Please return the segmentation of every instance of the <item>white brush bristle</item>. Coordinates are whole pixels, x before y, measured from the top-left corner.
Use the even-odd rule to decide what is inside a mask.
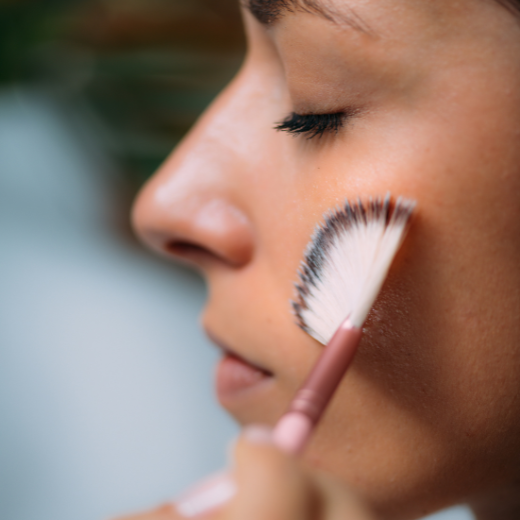
[[[343,321],[348,317],[354,326],[362,326],[382,286],[394,257],[404,238],[415,202],[399,198],[393,207],[390,203],[390,194],[384,199],[371,199],[365,204],[359,200],[355,203],[346,202],[343,206],[326,215],[323,223],[318,226],[308,247],[299,272],[299,282],[296,286],[298,296],[293,305],[299,326],[324,345],[329,341]]]

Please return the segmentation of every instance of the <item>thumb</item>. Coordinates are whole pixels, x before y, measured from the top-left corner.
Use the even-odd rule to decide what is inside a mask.
[[[293,520],[303,520],[314,517],[313,512],[316,500],[306,477],[295,458],[280,451],[273,445],[270,428],[258,426],[247,427],[237,442],[234,455],[235,459],[234,473],[238,490],[236,498],[229,507],[226,518],[233,520]]]

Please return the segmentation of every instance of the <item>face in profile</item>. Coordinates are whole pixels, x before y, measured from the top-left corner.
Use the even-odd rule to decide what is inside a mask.
[[[341,385],[305,456],[308,462],[341,478],[387,518],[412,518],[460,501],[473,501],[519,479],[520,460],[520,23],[503,4],[489,0],[326,0],[319,2],[281,2],[253,0],[243,7],[250,51],[241,70],[139,195],[134,212],[135,227],[143,240],[158,252],[195,265],[207,279],[209,294],[203,317],[204,328],[227,354],[216,372],[219,401],[242,424],[276,422],[323,348],[296,326],[290,305],[297,270],[312,231],[325,212],[348,199],[383,196],[388,192],[418,201],[414,222],[370,316],[356,360]]]

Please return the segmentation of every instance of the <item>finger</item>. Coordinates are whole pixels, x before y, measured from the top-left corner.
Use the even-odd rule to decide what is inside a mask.
[[[279,451],[271,442],[269,430],[259,427],[247,428],[237,443],[235,450],[235,464],[234,473],[238,490],[236,498],[226,509],[221,517],[227,520],[303,520],[314,518],[313,511],[317,502],[315,495],[305,475],[296,459]]]
[[[220,509],[232,499],[236,494],[236,484],[232,475],[227,472],[221,472],[205,479],[181,494],[175,501],[175,506],[177,513],[184,518],[197,518]]]
[[[360,520],[375,520],[375,516],[373,516],[365,504],[357,497],[338,482],[326,475],[322,474],[313,474],[312,478],[318,491],[318,493],[321,498],[321,513],[323,518],[327,520],[343,520],[347,519]]]
[[[178,516],[173,505],[164,505],[160,507],[149,512],[136,515],[122,517],[114,520],[180,520],[181,516]]]

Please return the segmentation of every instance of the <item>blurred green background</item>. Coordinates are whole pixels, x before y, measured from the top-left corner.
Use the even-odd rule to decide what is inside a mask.
[[[35,83],[59,91],[60,96],[82,98],[100,117],[108,130],[112,155],[116,157],[133,192],[148,178],[211,101],[238,69],[244,53],[244,40],[237,0],[0,0],[0,84]]]
[[[238,429],[218,405],[214,396],[212,372],[219,356],[198,326],[198,316],[207,296],[202,279],[190,271],[155,257],[138,243],[129,226],[130,206],[138,189],[167,156],[206,107],[237,71],[244,55],[244,40],[237,0],[0,0],[0,520],[95,520],[143,510],[175,497],[182,489],[225,465],[225,447]]]

